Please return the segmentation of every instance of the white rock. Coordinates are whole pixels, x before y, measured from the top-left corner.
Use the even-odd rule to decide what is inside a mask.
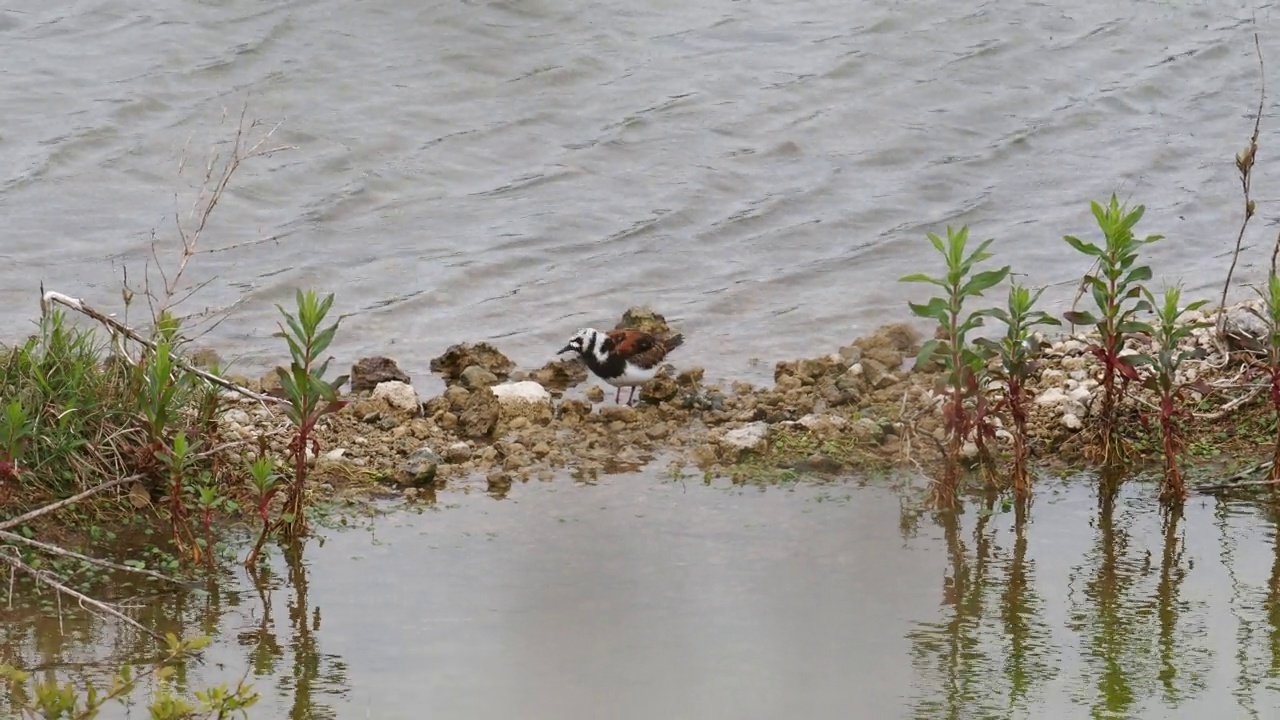
[[[335,461],[343,459],[344,455],[348,451],[344,448],[336,448],[325,453],[324,452],[323,458],[330,461]]]
[[[827,414],[818,414],[810,413],[800,418],[797,422],[799,425],[812,432],[843,428],[847,423],[846,419],[839,416]]]
[[[1080,418],[1087,416],[1087,411],[1085,405],[1079,401],[1069,400],[1061,406],[1061,410],[1064,415],[1070,414]]]
[[[551,394],[539,382],[527,381],[509,382],[491,386],[490,389],[500,402],[507,403],[522,402],[551,404]]]
[[[1061,421],[1062,425],[1067,428],[1073,430],[1082,430],[1083,424],[1079,417],[1073,413],[1067,413],[1062,416]]]
[[[1185,325],[1203,322],[1207,319],[1205,314],[1200,311],[1197,310],[1193,311],[1187,311],[1182,314],[1179,319],[1179,325]]]
[[[1054,368],[1045,368],[1040,375],[1040,383],[1046,386],[1063,384],[1067,379],[1066,373],[1061,370]]]
[[[961,452],[962,456],[967,459],[971,459],[977,456],[978,450],[976,443],[972,441],[967,441],[962,445]]]
[[[1091,394],[1089,388],[1081,384],[1067,393],[1067,397],[1072,401],[1082,403],[1088,399]]]
[[[727,431],[721,438],[722,443],[739,450],[748,450],[755,451],[762,450],[767,439],[769,431],[769,425],[761,420],[747,425]]]
[[[233,408],[223,413],[222,417],[222,421],[229,424],[233,423],[237,425],[247,425],[251,423],[251,419],[249,415],[246,411],[237,408]]]
[[[995,431],[995,435],[996,439],[1004,443],[1012,443],[1013,437],[1009,431],[1002,428]]]
[[[470,446],[465,442],[455,442],[448,446],[443,455],[444,459],[451,463],[460,463],[470,459],[472,452]]]
[[[1058,405],[1066,402],[1070,399],[1065,392],[1057,388],[1050,388],[1035,398],[1035,403],[1039,405]]]
[[[1085,351],[1087,346],[1083,342],[1074,339],[1070,340],[1067,340],[1061,343],[1061,350],[1064,354],[1073,355],[1081,353]]]
[[[1117,357],[1124,357],[1136,355],[1140,354],[1138,350],[1130,347],[1126,347],[1121,349],[1117,355]],[[1153,342],[1153,345],[1157,344]]]
[[[375,400],[382,399],[395,408],[408,412],[416,412],[419,408],[419,399],[415,389],[407,383],[392,380],[379,383],[371,394],[371,398]]]
[[[1061,361],[1060,365],[1062,369],[1070,374],[1080,370],[1084,370],[1087,366],[1087,359],[1082,356],[1066,357]]]
[[[1087,380],[1089,376],[1087,370],[1081,369],[1071,371],[1070,376],[1071,378],[1080,382],[1083,382]]]

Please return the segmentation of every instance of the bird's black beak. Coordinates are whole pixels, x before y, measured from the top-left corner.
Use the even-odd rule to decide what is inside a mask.
[[[569,352],[576,352],[576,349],[571,345],[567,345],[556,353],[558,355],[563,354]]]

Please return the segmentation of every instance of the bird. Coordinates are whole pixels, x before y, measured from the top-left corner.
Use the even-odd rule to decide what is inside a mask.
[[[564,347],[557,354],[576,352],[593,374],[616,388],[615,403],[620,403],[621,388],[631,387],[627,405],[632,404],[636,388],[649,382],[655,377],[659,366],[669,353],[683,343],[683,337],[680,333],[663,339],[638,329],[626,328],[603,331],[592,328],[582,328],[575,333]]]

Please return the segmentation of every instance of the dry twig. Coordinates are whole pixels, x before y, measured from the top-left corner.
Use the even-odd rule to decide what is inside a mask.
[[[30,575],[38,582],[44,583],[58,592],[78,600],[82,606],[89,606],[97,610],[122,621],[162,643],[166,643],[164,636],[157,632],[149,629],[110,605],[95,599],[66,586],[54,578],[50,574],[31,567],[10,553],[0,552],[0,562],[7,564],[14,570],[19,570]]]
[[[59,304],[76,311],[106,326],[109,330],[154,350],[156,345],[133,329],[97,310],[78,299],[53,291],[46,291],[41,287],[42,297],[41,301],[42,317],[50,312],[53,304]],[[188,372],[206,381],[237,393],[264,404],[279,404],[286,401],[267,395],[263,395],[213,374],[195,367],[180,357],[173,355],[173,363]]]
[[[0,532],[19,526],[39,517],[80,501],[97,493],[142,479],[145,475],[134,475],[128,477],[120,478],[106,482],[65,499],[41,507],[14,518],[0,522]]]
[[[1261,119],[1264,107],[1265,95],[1265,70],[1258,34],[1254,33],[1254,38],[1260,73],[1260,98],[1254,128],[1249,144],[1235,159],[1238,172],[1240,176],[1245,204],[1245,211],[1233,252],[1232,259],[1223,289],[1218,314],[1217,329],[1219,336],[1225,333],[1226,313],[1226,301],[1233,274],[1237,264],[1246,228],[1255,213],[1255,204],[1250,195],[1252,172],[1256,158]],[[1272,272],[1274,275],[1276,258],[1273,251],[1272,264]]]
[[[74,559],[93,565],[109,569],[134,573],[173,584],[196,587],[184,581],[142,568],[134,567],[96,558],[32,539],[4,530],[0,530],[0,539],[13,543],[18,543],[27,545],[43,552]]]

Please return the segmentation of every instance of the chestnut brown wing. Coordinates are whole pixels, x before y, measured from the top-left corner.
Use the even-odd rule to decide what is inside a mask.
[[[645,332],[633,329],[614,329],[606,333],[609,342],[607,347],[610,351],[619,356],[630,359],[649,351],[658,345],[656,338]]]
[[[678,335],[669,339],[661,340],[650,334],[634,329],[611,330],[608,334],[614,346],[614,352],[628,360],[635,365],[646,369],[654,367],[663,361],[668,353],[682,342],[682,337]]]

